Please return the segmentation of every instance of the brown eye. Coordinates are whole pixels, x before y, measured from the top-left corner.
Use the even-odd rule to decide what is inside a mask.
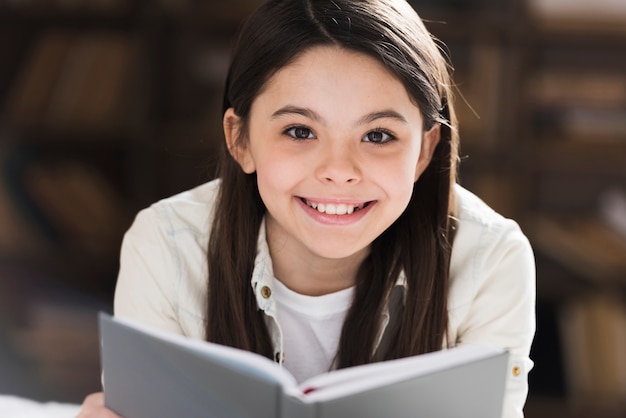
[[[310,133],[311,133],[309,129],[305,128],[295,128],[294,133],[297,138],[304,139],[309,137]]]
[[[298,139],[310,139],[315,137],[311,129],[304,127],[292,127],[285,131],[285,133],[293,138]]]
[[[388,142],[393,139],[394,139],[393,136],[386,132],[379,130],[375,130],[377,131],[372,131],[366,134],[364,138],[363,137],[364,142],[370,142],[378,144],[383,144]]]

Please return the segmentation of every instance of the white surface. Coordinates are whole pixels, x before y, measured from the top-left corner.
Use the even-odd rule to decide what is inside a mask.
[[[77,416],[80,409],[80,405],[68,404],[52,402],[43,403],[27,399],[9,395],[0,395],[0,417],[5,418],[73,418]]]

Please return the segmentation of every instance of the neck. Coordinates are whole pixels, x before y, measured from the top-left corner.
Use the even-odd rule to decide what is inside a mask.
[[[291,290],[300,294],[312,296],[319,296],[332,293],[349,288],[355,284],[357,271],[362,262],[368,253],[368,248],[349,257],[339,259],[325,258],[310,253],[299,251],[292,246],[280,245],[272,245],[270,240],[270,252],[275,277]]]
[[[284,266],[279,262],[273,261],[273,265],[275,276],[286,286],[290,289],[300,294],[312,296],[319,296],[332,293],[349,288],[355,284],[356,274],[358,267],[346,266],[345,261],[329,260],[325,260],[328,262],[302,263],[302,268],[290,266]]]

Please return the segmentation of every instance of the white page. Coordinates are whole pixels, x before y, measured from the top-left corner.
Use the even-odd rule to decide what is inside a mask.
[[[484,345],[468,345],[406,358],[375,363],[338,370],[313,377],[301,383],[300,388],[303,393],[307,393],[302,400],[306,403],[333,399],[374,388],[384,386],[390,383],[402,381],[413,377],[425,375],[475,361],[503,354],[504,350],[495,347]]]

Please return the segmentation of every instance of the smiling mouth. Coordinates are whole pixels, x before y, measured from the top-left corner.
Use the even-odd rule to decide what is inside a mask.
[[[372,202],[366,202],[356,205],[352,204],[340,203],[324,203],[309,201],[301,197],[302,202],[321,213],[332,215],[348,215],[360,210],[368,206]]]

